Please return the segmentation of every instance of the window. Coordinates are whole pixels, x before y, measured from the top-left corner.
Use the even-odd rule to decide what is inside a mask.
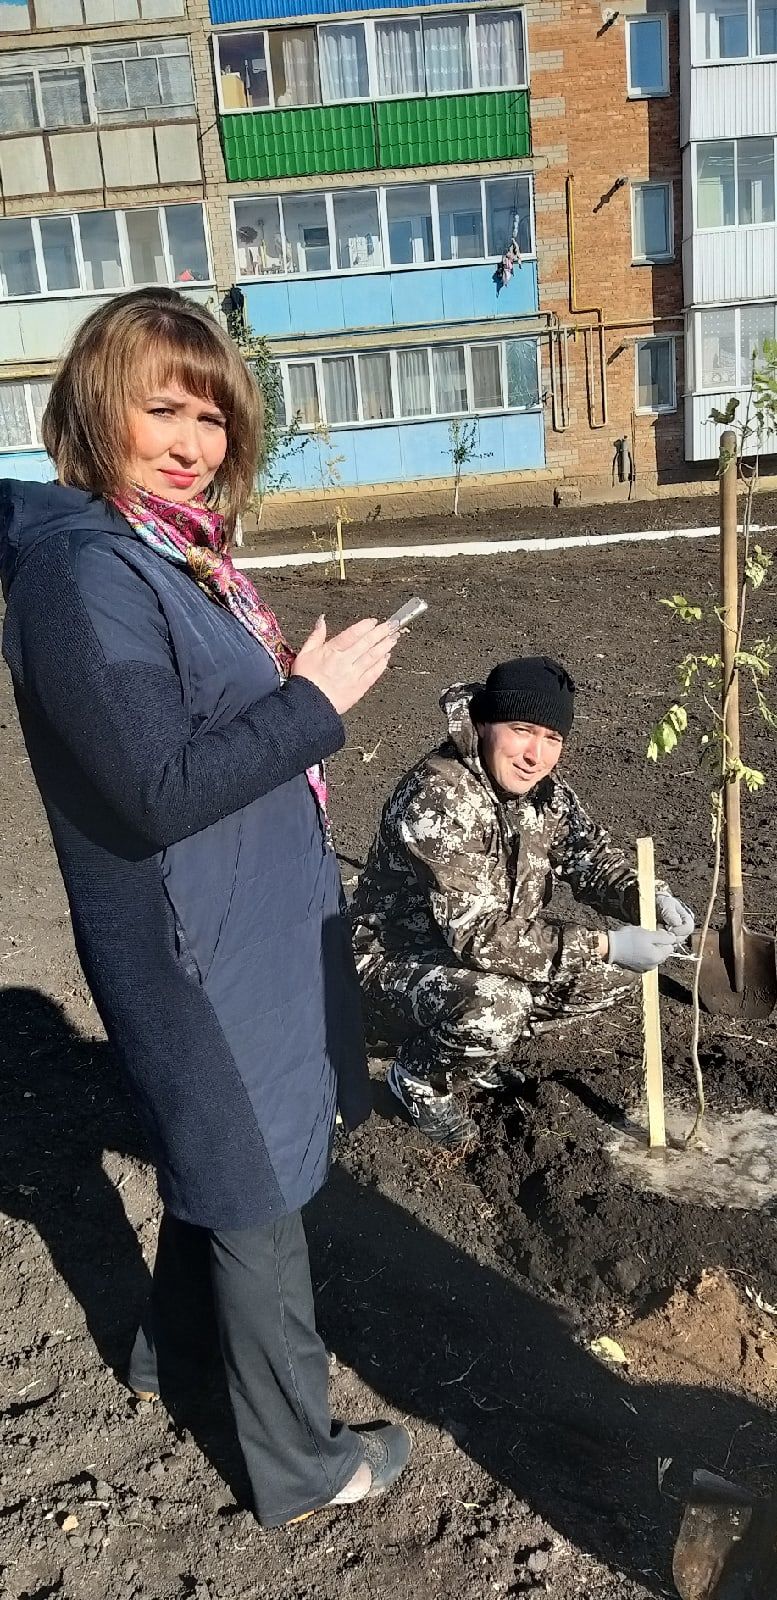
[[[391,264],[402,265],[423,263],[434,259],[434,244],[430,190],[428,185],[416,186],[400,186],[386,190],[386,207],[388,222],[388,240]]]
[[[390,357],[387,353],[380,352],[360,355],[359,360],[359,370],[364,421],[383,420],[393,416],[391,373]]]
[[[380,97],[410,96],[424,93],[424,64],[421,25],[420,19],[403,19],[375,23],[374,33],[377,77],[377,92]]]
[[[777,5],[774,0],[756,0],[755,11],[756,37],[756,55],[777,55]]]
[[[699,312],[694,320],[697,357],[698,387],[703,391],[748,389],[751,385],[754,361],[757,365],[765,338],[774,338],[777,327],[777,307],[773,302],[737,307],[729,307]]]
[[[328,422],[334,424],[351,422],[358,420],[358,409],[354,358],[350,356],[322,360],[326,414]]]
[[[322,422],[327,426],[359,426],[399,418],[409,421],[512,410],[535,410],[540,406],[538,341],[531,337],[504,341],[492,340],[470,344],[436,345],[281,361],[285,408],[283,420],[290,424],[295,418],[302,428],[313,428]]]
[[[775,222],[775,141],[772,137],[701,143],[697,147],[697,185],[696,216],[698,228],[712,228],[769,224]]]
[[[290,422],[296,418],[302,426],[315,426],[320,422],[321,416],[318,402],[316,368],[313,363],[291,363],[287,366],[290,404]]]
[[[52,384],[47,380],[34,380],[29,382],[0,382],[0,451],[39,447],[41,443],[41,422]]]
[[[696,10],[696,58],[703,61],[717,61],[748,57],[748,0],[695,0]]]
[[[0,299],[84,292],[107,292],[145,284],[209,281],[211,277],[201,204],[162,206],[120,212],[93,211],[64,216],[0,219]]]
[[[473,409],[477,412],[500,408],[502,404],[502,383],[500,346],[496,344],[485,344],[471,347],[472,387]]]
[[[332,267],[326,201],[323,195],[310,195],[298,198],[284,198],[283,207],[284,228],[287,243],[288,271],[305,273],[330,271]]]
[[[440,241],[442,260],[476,259],[483,258],[484,252],[481,183],[478,179],[442,184],[439,190]]]
[[[0,134],[37,128],[56,129],[94,123],[132,122],[145,119],[194,115],[195,101],[188,39],[172,38],[76,47],[5,53],[0,70]]]
[[[672,183],[643,183],[632,185],[632,258],[639,263],[672,259],[673,250]]]
[[[633,97],[647,97],[669,93],[667,20],[665,16],[626,18],[627,78],[629,95]]]
[[[321,26],[318,32],[322,97],[325,103],[334,103],[368,98],[369,92],[368,67],[364,27],[361,23]]]
[[[233,207],[238,276],[244,279],[281,274],[378,271],[384,268],[421,266],[432,261],[471,261],[499,259],[514,238],[522,255],[533,255],[532,178],[523,174],[508,178],[448,180],[435,184],[396,184],[383,189],[344,190],[234,200]]]
[[[215,34],[214,45],[221,109],[228,112],[428,95],[441,95],[524,87],[528,78],[522,10],[466,11],[458,7],[455,12],[413,17],[322,23],[288,28],[257,28],[252,32]],[[655,88],[639,92],[664,92]]]
[[[185,37],[90,46],[91,64],[98,121],[102,123],[120,123],[163,116],[178,117],[194,115],[195,101],[189,45]]]
[[[774,138],[754,138],[737,141],[737,183],[738,197],[737,214],[739,226],[775,222]]]
[[[703,143],[697,146],[697,225],[700,229],[734,226],[736,219],[735,163],[735,146],[733,141]]]
[[[674,410],[676,405],[675,392],[675,364],[674,341],[672,337],[637,340],[636,347],[637,411],[655,413]]]
[[[485,184],[487,243],[487,255],[500,258],[514,239],[522,255],[529,255],[533,251],[531,217],[531,184],[527,175],[515,178],[488,180]]]

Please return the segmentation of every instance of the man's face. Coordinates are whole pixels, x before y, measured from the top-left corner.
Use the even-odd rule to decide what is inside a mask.
[[[509,723],[477,723],[476,727],[480,741],[481,758],[494,784],[506,793],[516,796],[527,794],[553,770],[559,761],[563,747],[563,737],[555,731],[542,726],[518,721]]]

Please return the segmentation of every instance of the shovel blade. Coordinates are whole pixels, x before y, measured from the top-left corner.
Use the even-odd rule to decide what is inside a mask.
[[[742,992],[736,992],[730,933],[727,925],[719,930],[709,930],[699,971],[699,997],[703,1007],[708,1013],[764,1019],[770,1015],[777,1001],[777,957],[774,937],[743,930],[744,957],[744,982]],[[694,947],[698,954],[698,941],[694,941]]]
[[[673,1578],[681,1600],[718,1600],[721,1595],[720,1583],[750,1523],[752,1511],[747,1505],[713,1504],[690,1504],[685,1510],[673,1557]]]

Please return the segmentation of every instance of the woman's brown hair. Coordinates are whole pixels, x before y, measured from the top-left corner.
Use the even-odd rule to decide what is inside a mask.
[[[223,512],[228,539],[251,493],[260,459],[263,416],[261,395],[236,346],[207,310],[172,290],[141,290],[112,300],[88,317],[78,330],[54,380],[43,418],[42,439],[56,466],[59,482],[109,498],[127,488],[126,463],[130,455],[129,414],[131,406],[143,403],[149,384],[162,386],[169,381],[218,407],[226,417],[227,451],[207,495]]]

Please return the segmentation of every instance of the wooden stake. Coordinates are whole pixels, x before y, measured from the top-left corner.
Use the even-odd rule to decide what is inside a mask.
[[[340,581],[345,581],[346,575],[344,557],[344,551],[342,533],[342,518],[338,515],[336,521],[336,545],[338,560]]]
[[[650,1148],[666,1147],[661,1027],[660,1022],[658,968],[643,974],[643,1015],[649,1136]],[[655,870],[653,841],[651,837],[637,839],[638,876],[641,926],[656,930]]]

